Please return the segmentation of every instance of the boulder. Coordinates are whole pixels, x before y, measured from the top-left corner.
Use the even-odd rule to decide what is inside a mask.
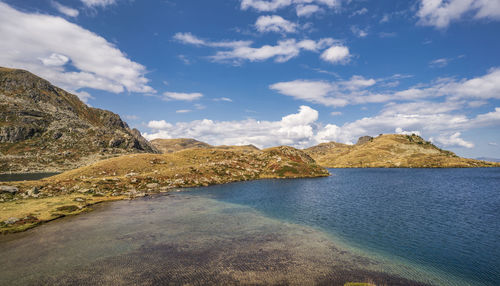
[[[18,192],[18,188],[13,186],[0,186],[0,194],[5,193],[14,195]]]

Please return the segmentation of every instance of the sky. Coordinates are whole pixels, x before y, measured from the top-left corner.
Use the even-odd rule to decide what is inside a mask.
[[[359,0],[134,0],[0,0],[0,66],[26,69],[77,95],[90,106],[110,110],[120,115],[131,127],[139,129],[147,139],[164,138],[193,138],[215,145],[237,145],[254,144],[260,148],[281,145],[303,148],[330,141],[352,144],[361,136],[391,133],[418,134],[440,147],[470,158],[485,157],[500,158],[500,0],[393,0],[381,1]]]

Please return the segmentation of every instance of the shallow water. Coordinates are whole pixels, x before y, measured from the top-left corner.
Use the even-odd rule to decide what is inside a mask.
[[[253,181],[194,189],[172,195],[117,202],[97,206],[94,212],[49,223],[24,233],[0,237],[0,285],[76,285],[117,284],[127,285],[201,284],[312,284],[341,285],[349,281],[362,281],[385,285],[496,285],[500,278],[500,213],[500,169],[464,169],[442,170],[408,169],[356,169],[352,170],[331,170],[332,176],[328,178],[310,179]]]

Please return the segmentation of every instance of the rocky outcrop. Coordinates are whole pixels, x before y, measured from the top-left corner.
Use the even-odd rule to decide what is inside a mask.
[[[370,136],[363,136],[359,138],[356,144],[356,145],[360,145],[370,142],[372,142],[374,138]]]
[[[101,159],[128,153],[157,153],[156,148],[143,138],[138,130],[132,130],[118,115],[108,111],[90,107],[80,101],[78,97],[52,85],[47,81],[26,71],[0,67],[0,172],[58,172],[86,165]]]

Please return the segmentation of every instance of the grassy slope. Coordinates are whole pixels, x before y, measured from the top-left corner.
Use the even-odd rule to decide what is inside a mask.
[[[19,182],[11,184],[19,188],[19,193],[13,197],[9,195],[2,195],[4,202],[0,204],[0,222],[3,222],[13,217],[22,220],[13,224],[0,223],[0,227],[0,232],[10,232],[21,231],[38,224],[61,216],[76,214],[86,210],[93,204],[104,201],[144,196],[149,193],[166,192],[174,188],[204,186],[232,182],[268,178],[288,178],[328,176],[329,174],[325,169],[319,166],[305,152],[289,147],[276,147],[260,151],[230,151],[218,149],[190,149],[168,154],[141,154],[127,155],[98,162],[92,165],[80,168],[43,180],[30,182]],[[36,187],[40,193],[34,197],[27,192]]]
[[[372,167],[395,168],[400,167],[445,168],[468,167],[499,167],[500,164],[458,157],[452,152],[443,150],[415,135],[414,136],[391,134],[378,136],[367,143],[354,145],[339,144],[334,142],[321,144],[307,149],[304,151],[313,158],[321,166],[332,168],[357,168]]]
[[[226,145],[218,146],[213,146],[203,142],[194,139],[186,138],[180,138],[176,139],[156,139],[151,141],[151,144],[163,153],[171,153],[187,149],[196,148],[213,149],[217,149],[239,151],[259,151],[259,149],[253,145],[237,146],[224,146]]]

